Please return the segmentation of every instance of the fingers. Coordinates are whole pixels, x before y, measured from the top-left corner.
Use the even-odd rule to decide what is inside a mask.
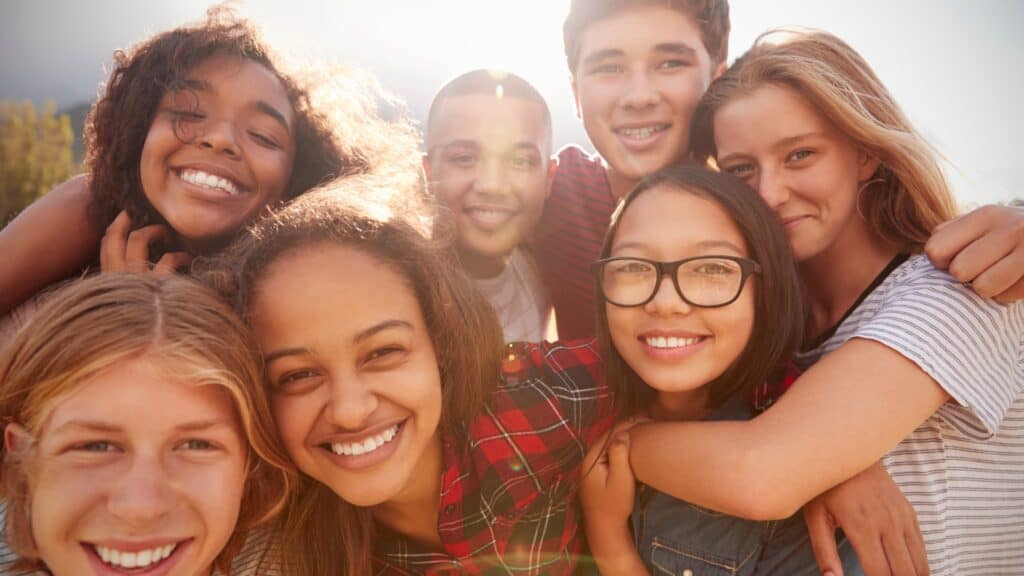
[[[988,222],[985,214],[976,211],[960,216],[942,224],[935,229],[923,249],[936,268],[943,269],[948,269],[954,257],[964,248],[979,238],[988,227]]]
[[[916,513],[913,516],[913,522],[915,529],[904,533],[905,544],[910,555],[913,565],[915,574],[919,576],[928,576],[930,573],[925,545],[917,522]]]
[[[1024,285],[1024,247],[1019,247],[1003,256],[1000,260],[978,274],[972,281],[972,287],[977,294],[989,298],[996,298],[1002,301],[1010,302],[1021,298],[1019,294],[1017,298],[1013,298],[1015,291],[1024,291],[1020,285]]]
[[[101,270],[118,272],[125,271],[126,267],[124,257],[124,250],[130,230],[131,222],[126,211],[122,211],[108,227],[101,241],[100,256]]]
[[[627,433],[621,432],[613,437],[608,448],[607,483],[610,488],[620,492],[632,491],[635,484],[635,479],[629,463],[629,438]]]
[[[973,289],[980,295],[1004,302],[1015,301],[1024,297],[1024,209],[993,205],[983,207],[939,226],[925,245],[925,251],[937,268],[946,269],[959,281],[972,283]]]
[[[1008,289],[999,294],[995,297],[996,301],[1005,304],[1012,303],[1024,299],[1024,276],[1021,279]]]
[[[915,576],[916,572],[915,566],[910,552],[907,547],[907,543],[902,531],[898,530],[888,530],[882,533],[882,543],[888,563],[889,573],[898,576]]]
[[[151,225],[133,231],[129,234],[125,250],[125,259],[126,267],[129,272],[140,273],[148,272],[150,268],[149,260],[150,246],[157,241],[167,241],[169,237],[169,230],[163,225]]]
[[[813,553],[822,574],[831,574],[835,576],[843,576],[842,564],[839,555],[835,537],[835,525],[820,499],[816,498],[804,506],[804,517],[811,543]]]
[[[153,268],[152,273],[157,276],[161,277],[176,273],[177,271],[190,265],[192,261],[192,255],[186,252],[173,252],[165,253]]]

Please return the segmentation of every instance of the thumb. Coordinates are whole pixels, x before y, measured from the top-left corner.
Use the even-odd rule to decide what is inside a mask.
[[[608,465],[607,482],[609,486],[619,490],[623,490],[632,489],[635,479],[629,463],[629,436],[625,433],[620,433],[613,438],[608,448]]]
[[[806,522],[814,556],[822,574],[829,576],[843,576],[842,564],[838,552],[835,536],[835,528],[824,505],[816,500],[813,500],[804,507],[804,517]]]

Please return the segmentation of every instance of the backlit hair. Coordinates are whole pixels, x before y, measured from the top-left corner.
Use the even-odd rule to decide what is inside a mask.
[[[716,155],[714,132],[714,115],[728,103],[748,95],[765,85],[780,86],[803,98],[858,148],[880,160],[881,164],[873,178],[881,180],[868,186],[858,200],[858,207],[876,235],[908,251],[920,251],[935,227],[956,215],[955,203],[934,151],[914,128],[866,61],[850,46],[832,34],[820,31],[776,30],[760,35],[751,49],[709,87],[695,113],[691,138],[695,157],[705,160]]]

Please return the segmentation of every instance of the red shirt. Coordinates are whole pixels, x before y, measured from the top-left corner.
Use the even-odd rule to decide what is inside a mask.
[[[535,233],[534,254],[544,284],[548,290],[556,314],[559,339],[566,340],[589,338],[595,334],[595,282],[590,271],[591,264],[598,259],[611,216],[618,201],[613,197],[604,164],[599,157],[589,155],[578,147],[567,146],[558,153],[559,163],[543,215]]]
[[[483,412],[467,424],[467,438],[459,443],[448,437],[444,442],[444,466],[438,528],[445,552],[431,550],[398,534],[383,530],[377,539],[374,562],[376,575],[442,574],[508,574],[527,575],[572,574],[582,551],[582,533],[576,493],[580,482],[582,460],[589,445],[609,429],[613,418],[609,393],[603,381],[596,345],[592,340],[574,343],[510,344],[504,368],[505,378],[492,394]]]

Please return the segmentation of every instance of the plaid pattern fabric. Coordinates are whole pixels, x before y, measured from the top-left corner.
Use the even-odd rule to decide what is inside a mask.
[[[375,573],[379,575],[442,574],[514,574],[531,575],[572,574],[582,549],[582,531],[576,493],[580,480],[582,459],[588,446],[611,427],[612,413],[609,394],[601,376],[600,360],[593,340],[577,343],[509,344],[503,368],[504,377],[481,414],[467,424],[468,441],[457,443],[445,438],[442,488],[438,527],[445,552],[431,551],[393,532],[381,532],[375,552]]]

